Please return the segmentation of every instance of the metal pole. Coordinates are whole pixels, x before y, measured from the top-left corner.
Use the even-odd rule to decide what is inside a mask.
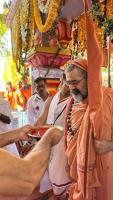
[[[111,87],[111,82],[110,69],[111,71],[110,66],[111,68],[110,61],[111,61],[110,52],[111,40],[111,36],[108,36],[108,87]]]

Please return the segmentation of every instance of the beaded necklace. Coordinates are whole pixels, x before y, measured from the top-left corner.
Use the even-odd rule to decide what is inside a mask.
[[[71,140],[74,136],[77,137],[79,130],[80,127],[84,117],[84,113],[82,119],[81,118],[81,123],[79,124],[77,128],[73,128],[71,122],[71,116],[73,108],[74,105],[75,107],[78,102],[75,102],[73,98],[72,97],[68,103],[66,110],[66,116],[65,120],[66,118],[65,125],[65,134],[64,132],[65,140],[65,147],[67,148],[69,140]]]
[[[81,123],[80,123],[77,128],[72,128],[71,121],[71,116],[74,104],[76,106],[75,104],[79,102],[75,102],[73,98],[72,98],[69,105],[66,114],[67,112],[66,125],[67,135],[70,135],[72,138],[76,133],[77,135],[77,132],[79,129],[81,125]],[[82,123],[82,121],[84,117],[84,114],[81,121]]]
[[[74,99],[71,99],[70,104],[67,111],[67,117],[66,122],[67,130],[67,134],[71,135],[72,137],[74,135],[74,131],[71,126],[71,116],[72,110],[74,103]]]

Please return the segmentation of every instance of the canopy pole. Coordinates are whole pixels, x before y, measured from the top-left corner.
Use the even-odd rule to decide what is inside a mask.
[[[111,57],[110,55],[111,49],[110,50],[111,44],[111,36],[108,36],[108,87],[111,87],[111,74],[110,76],[111,72],[110,74],[111,70],[111,63],[110,65]]]

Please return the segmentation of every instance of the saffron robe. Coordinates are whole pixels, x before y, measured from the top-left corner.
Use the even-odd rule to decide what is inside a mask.
[[[68,157],[70,168],[70,174],[73,180],[73,183],[70,189],[70,193],[69,200],[94,200],[92,199],[100,200],[113,200],[112,184],[113,186],[113,171],[112,173],[113,166],[112,162],[113,154],[112,152],[108,153],[105,155],[97,155],[95,152],[93,142],[93,137],[100,140],[104,139],[108,140],[112,140],[112,136],[113,134],[112,130],[113,128],[112,123],[113,101],[113,93],[112,89],[102,89],[101,72],[101,68],[103,60],[102,59],[102,54],[101,49],[98,44],[92,20],[87,14],[88,6],[88,1],[84,0],[85,15],[86,19],[87,37],[88,64],[87,68],[88,78],[88,98],[84,101],[76,105],[73,113],[72,111],[72,118],[71,122],[75,129],[75,133],[73,137],[69,136],[68,145],[66,153]]]

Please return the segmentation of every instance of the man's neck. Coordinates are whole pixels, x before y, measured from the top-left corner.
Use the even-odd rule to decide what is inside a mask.
[[[60,92],[60,96],[59,101],[61,101],[69,97]]]
[[[49,96],[47,92],[44,93],[40,95],[39,93],[40,97],[44,100],[42,101],[46,101],[46,100],[48,97]]]
[[[73,97],[74,101],[74,105],[77,103],[84,103],[82,104],[87,103],[88,99],[87,97],[83,98],[82,100],[78,99],[74,99]]]

